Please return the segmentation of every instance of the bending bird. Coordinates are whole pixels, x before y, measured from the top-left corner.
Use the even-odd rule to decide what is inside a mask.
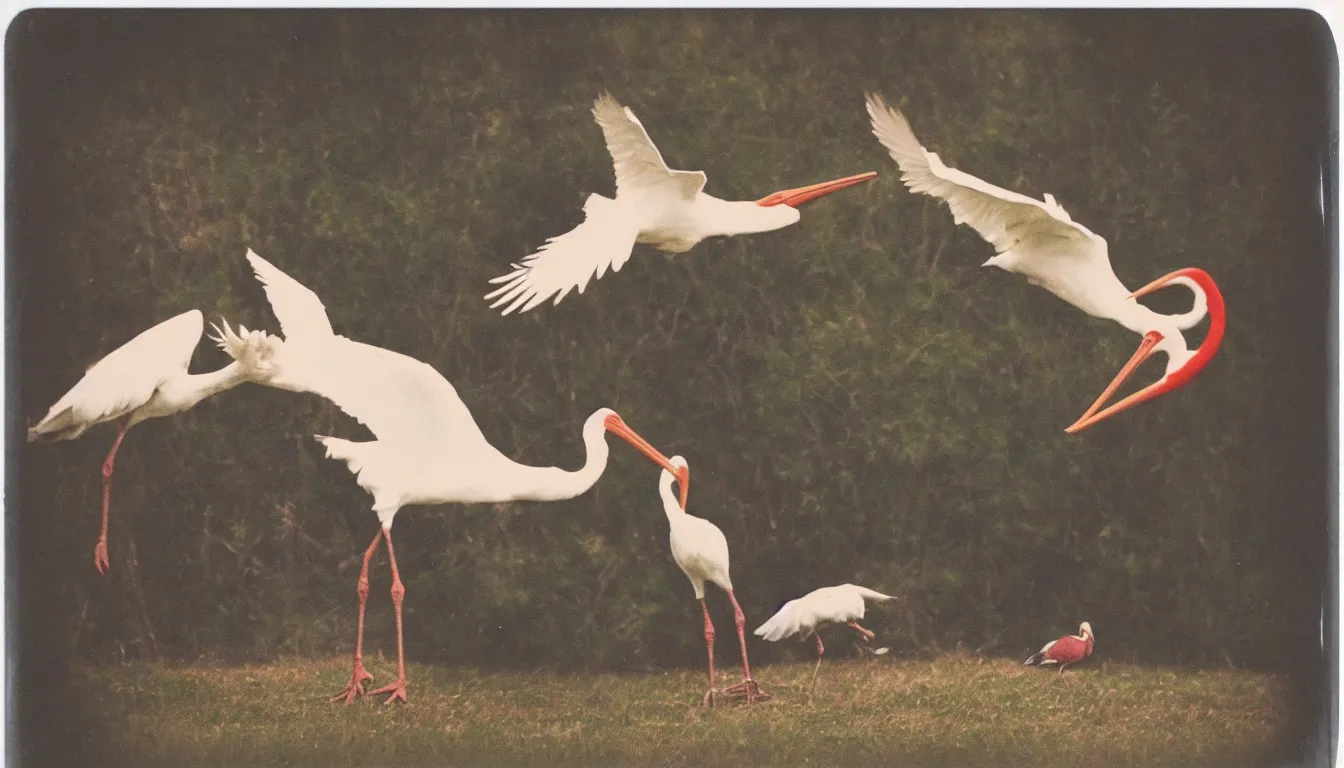
[[[101,575],[110,567],[107,546],[111,486],[115,457],[129,428],[141,422],[186,411],[204,399],[248,381],[249,360],[260,352],[259,345],[266,335],[240,327],[235,354],[239,360],[219,370],[203,374],[188,374],[189,362],[203,332],[203,314],[194,308],[144,331],[87,369],[86,374],[51,407],[43,419],[27,430],[27,442],[77,439],[89,428],[104,422],[118,422],[118,433],[102,466],[103,485],[101,530],[94,551],[94,564]]]
[[[848,584],[817,589],[800,598],[788,601],[776,614],[755,630],[754,634],[772,642],[801,633],[805,639],[809,634],[815,636],[818,656],[811,683],[814,687],[824,651],[824,647],[818,629],[825,624],[845,624],[859,633],[865,642],[871,641],[876,635],[856,622],[865,616],[865,598],[880,601],[892,600],[897,598],[861,586]]]
[[[611,431],[656,463],[676,473],[683,486],[689,483],[689,469],[675,466],[609,408],[599,408],[583,423],[582,434],[587,453],[585,464],[577,471],[517,464],[489,444],[452,385],[432,367],[414,358],[335,334],[318,296],[250,250],[247,257],[280,324],[285,340],[268,335],[264,353],[256,359],[258,383],[286,390],[319,394],[372,430],[377,440],[358,442],[318,435],[328,457],[345,461],[360,486],[373,495],[373,508],[382,526],[365,552],[358,582],[359,616],[352,675],[347,687],[332,699],[350,702],[364,694],[364,682],[373,678],[362,666],[362,642],[370,560],[382,539],[388,547],[397,634],[398,679],[368,694],[390,694],[385,702],[406,701],[407,686],[403,648],[402,607],[405,591],[399,576],[391,535],[394,517],[403,506],[416,504],[508,502],[517,500],[552,501],[573,498],[590,489],[605,471],[610,451],[604,435]],[[237,338],[225,324],[214,339],[233,355]]]
[[[1041,201],[1001,188],[945,165],[935,153],[928,152],[917,140],[906,118],[876,95],[866,97],[873,132],[902,170],[903,181],[910,190],[945,200],[958,224],[968,224],[997,250],[984,264],[1023,275],[1029,282],[1042,287],[1091,316],[1113,320],[1143,337],[1138,349],[1093,405],[1065,432],[1074,433],[1136,405],[1187,385],[1211,361],[1223,338],[1226,321],[1223,297],[1211,277],[1198,267],[1176,270],[1131,293],[1111,269],[1106,241],[1072,219],[1049,193]],[[1167,354],[1167,367],[1161,379],[1106,407],[1101,407],[1139,365],[1157,351]],[[1172,285],[1184,285],[1195,294],[1191,311],[1176,315],[1161,315],[1138,303],[1137,298]],[[1190,351],[1182,335],[1209,315],[1209,331],[1197,350]]]
[[[489,280],[502,285],[485,296],[494,309],[506,304],[501,314],[530,310],[552,296],[556,305],[572,290],[582,293],[592,278],[600,279],[608,269],[618,272],[630,257],[635,243],[647,244],[674,255],[688,251],[705,238],[771,231],[796,223],[801,218],[797,205],[876,177],[875,171],[775,193],[755,201],[727,201],[705,194],[706,173],[670,169],[635,114],[605,93],[596,100],[592,112],[602,131],[615,168],[616,199],[591,193],[584,205],[585,221],[568,233],[550,239],[537,252],[522,258],[511,273]]]

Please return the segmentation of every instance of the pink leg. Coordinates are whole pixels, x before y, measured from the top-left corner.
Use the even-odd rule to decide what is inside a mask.
[[[815,684],[824,651],[824,646],[819,634],[814,635],[816,641],[818,653],[817,665],[814,668],[814,672],[812,679],[811,687],[815,689]]]
[[[745,637],[745,617],[733,593],[730,589],[727,593],[734,608],[735,623],[740,646],[744,677],[743,682],[729,689],[728,693],[746,693],[749,704],[760,698],[769,698],[768,694],[761,693],[756,682],[752,679],[750,670]]]
[[[703,705],[712,707],[714,703],[716,676],[714,666],[714,645],[715,631],[703,596],[700,600],[704,617],[704,635],[708,653],[709,687],[702,702]]]
[[[388,685],[370,692],[370,696],[385,693],[391,694],[384,703],[389,704],[397,700],[405,703],[407,699],[406,686],[406,676],[404,664],[402,607],[405,591],[404,587],[400,579],[389,529],[384,529],[383,534],[387,541],[392,578],[391,594],[394,606],[397,635],[398,669],[398,679]]]
[[[875,637],[876,634],[862,627],[855,622],[852,621],[847,624],[860,633],[866,641],[872,641]]]
[[[353,668],[351,679],[344,691],[332,698],[332,702],[343,699],[350,705],[358,697],[364,695],[364,681],[373,679],[372,675],[366,671],[362,664],[362,644],[367,596],[369,592],[368,568],[370,560],[382,538],[381,528],[367,549],[363,559],[362,569],[357,584],[357,591],[359,598],[358,626]]]
[[[107,548],[111,483],[114,467],[115,457],[129,427],[129,421],[123,421],[117,437],[102,466],[103,486],[102,518],[100,534],[94,550],[94,560],[96,569],[102,574],[110,567]]]

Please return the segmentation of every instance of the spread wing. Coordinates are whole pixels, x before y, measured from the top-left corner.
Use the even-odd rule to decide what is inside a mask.
[[[201,311],[193,309],[150,328],[115,350],[90,367],[78,383],[52,406],[42,421],[30,429],[29,440],[45,437],[68,439],[77,437],[93,425],[123,416],[145,404],[166,379],[184,373],[203,330],[203,317]]]
[[[247,258],[264,290],[286,339],[310,339],[333,336],[334,332],[322,303],[315,293],[286,274],[249,249],[247,253]]]
[[[613,272],[619,271],[629,258],[639,233],[637,225],[623,214],[616,201],[594,194],[589,196],[584,207],[585,221],[568,233],[550,239],[535,253],[523,258],[512,273],[489,280],[493,284],[504,284],[485,296],[486,300],[495,299],[491,309],[507,304],[502,313],[507,315],[517,310],[528,311],[554,295],[556,305],[570,292],[576,289],[581,294],[591,279],[602,277],[609,267]]]
[[[956,223],[970,225],[1001,254],[1032,238],[1077,243],[1080,252],[1100,257],[1109,266],[1105,251],[1096,247],[1099,238],[1083,226],[1073,221],[1067,212],[1047,193],[1043,202],[996,186],[944,164],[936,154],[928,152],[920,145],[905,117],[897,110],[886,105],[880,96],[868,95],[867,106],[874,133],[903,171],[902,179],[910,190],[934,196],[947,202]],[[1051,252],[1060,253],[1057,241]]]
[[[618,198],[653,188],[671,186],[684,200],[693,200],[706,184],[706,175],[700,171],[670,170],[642,124],[630,109],[619,104],[608,94],[603,94],[594,102],[593,115],[601,128],[614,163]]]

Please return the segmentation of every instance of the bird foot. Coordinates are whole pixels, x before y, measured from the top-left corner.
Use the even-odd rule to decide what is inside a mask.
[[[388,693],[392,694],[384,701],[384,704],[390,704],[398,700],[405,704],[407,700],[407,684],[405,678],[399,678],[391,683],[374,691],[370,691],[368,695],[373,696]]]
[[[749,702],[770,699],[771,695],[762,691],[755,680],[748,678],[740,683],[726,689],[723,693],[727,695],[740,697],[745,696]]]
[[[344,699],[347,705],[352,704],[356,698],[365,695],[364,685],[365,681],[371,681],[374,677],[365,670],[360,661],[355,661],[350,682],[342,692],[333,697],[329,701],[335,702]]]
[[[104,574],[110,567],[110,563],[108,555],[107,540],[105,537],[100,537],[94,548],[94,563],[96,568],[100,574]]]

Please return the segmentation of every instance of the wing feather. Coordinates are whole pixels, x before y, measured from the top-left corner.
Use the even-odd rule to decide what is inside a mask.
[[[629,258],[638,235],[638,226],[621,212],[617,202],[593,193],[584,205],[585,221],[568,233],[550,239],[535,253],[523,258],[513,272],[490,280],[492,284],[504,284],[485,296],[486,300],[495,299],[491,309],[506,305],[501,314],[507,315],[517,310],[528,311],[554,295],[554,304],[558,304],[567,294],[574,290],[581,294],[591,279],[600,279],[609,268],[614,272],[619,271]]]
[[[608,94],[603,93],[595,102],[592,112],[604,135],[608,150],[613,159],[618,197],[650,188],[673,184],[683,199],[692,201],[703,188],[707,177],[702,171],[683,171],[670,169],[640,121],[628,107],[624,107]]]
[[[931,195],[947,202],[957,224],[968,224],[1001,254],[1028,237],[1045,235],[1090,245],[1096,236],[1085,227],[1073,221],[1067,212],[1049,194],[1041,201],[996,186],[944,164],[936,154],[928,152],[917,140],[907,120],[897,109],[888,107],[880,96],[868,95],[867,106],[874,133],[903,171],[902,179],[912,191]]]
[[[261,257],[249,248],[247,258],[257,278],[261,283],[286,339],[330,337],[334,333],[324,306],[315,293],[296,281]]]

